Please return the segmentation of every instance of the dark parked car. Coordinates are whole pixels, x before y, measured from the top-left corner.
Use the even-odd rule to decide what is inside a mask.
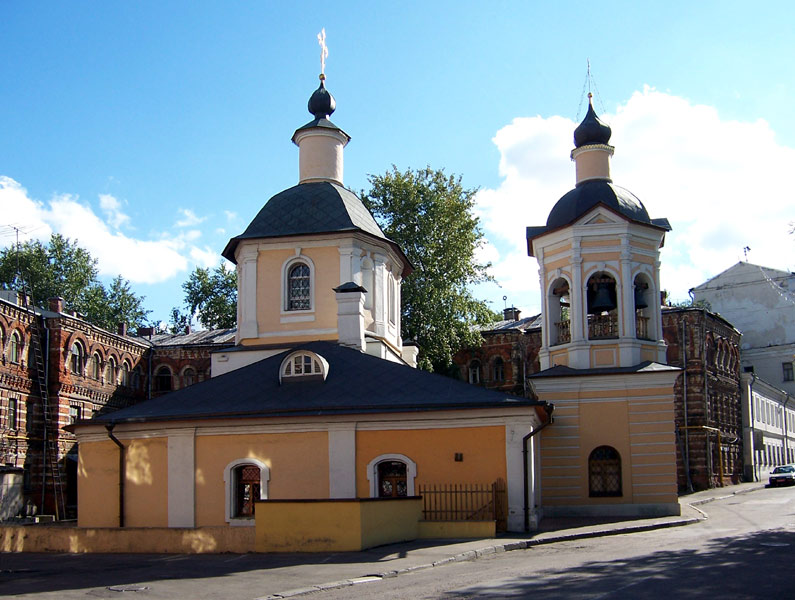
[[[769,483],[771,487],[781,485],[795,485],[795,466],[791,465],[782,465],[774,468],[769,477]]]

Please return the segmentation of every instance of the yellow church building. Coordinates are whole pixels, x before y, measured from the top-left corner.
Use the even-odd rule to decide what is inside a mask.
[[[234,346],[212,354],[212,379],[143,403],[71,426],[79,441],[78,522],[80,528],[134,528],[183,529],[254,528],[265,537],[270,529],[289,529],[308,513],[320,511],[325,522],[335,519],[331,503],[417,496],[421,487],[453,485],[487,486],[504,480],[506,529],[516,531],[534,527],[539,519],[539,431],[550,421],[551,407],[547,402],[498,393],[416,369],[417,348],[402,342],[400,323],[400,283],[413,269],[401,249],[385,235],[358,197],[343,185],[343,150],[351,137],[329,120],[336,103],[322,81],[308,102],[312,120],[295,131],[292,140],[299,148],[299,184],[272,196],[242,234],[230,240],[222,254],[238,268],[238,327]],[[264,521],[256,516],[290,501],[298,517]],[[308,544],[287,549],[324,549]]]

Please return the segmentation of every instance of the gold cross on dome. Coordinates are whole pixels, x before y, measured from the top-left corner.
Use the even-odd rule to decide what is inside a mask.
[[[326,35],[324,27],[317,36],[318,42],[321,49],[320,55],[321,65],[321,79],[325,79],[325,61],[328,56],[328,49],[326,45]]]

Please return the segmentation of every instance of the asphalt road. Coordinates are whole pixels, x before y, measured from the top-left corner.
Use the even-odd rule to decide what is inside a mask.
[[[795,596],[795,579],[792,575],[795,556],[795,488],[760,490],[703,505],[710,518],[698,524],[661,530],[558,543],[491,555],[472,561],[449,564],[304,596],[324,600],[343,598],[557,598],[577,599],[662,598],[774,598],[782,600]],[[329,582],[366,575],[363,565],[378,565],[378,572],[388,571],[390,562],[397,563],[408,545],[379,548],[366,553],[309,555],[100,555],[0,554],[0,595],[17,595],[22,598],[192,598],[231,598],[254,599],[316,583]],[[457,553],[454,545],[432,549],[441,557]]]
[[[560,543],[486,557],[474,562],[450,564],[443,569],[427,570],[349,588],[319,593],[312,598],[330,600],[343,598],[420,599],[518,598],[586,600],[720,598],[733,600],[746,598],[787,599],[795,597],[795,488],[761,490],[703,506],[710,518],[701,523],[684,527]]]

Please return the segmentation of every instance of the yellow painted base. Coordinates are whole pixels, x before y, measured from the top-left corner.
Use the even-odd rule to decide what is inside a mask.
[[[254,527],[207,527],[194,529],[166,528],[89,528],[54,526],[0,526],[0,552],[56,552],[79,553],[171,553],[188,554],[211,553],[242,553],[251,552],[254,546]]]
[[[356,551],[380,545],[418,539],[418,523],[422,513],[422,498],[416,498],[386,499],[302,500],[269,500],[256,503],[255,511],[256,527],[255,551],[260,552],[323,552]]]
[[[494,538],[496,535],[496,521],[419,521],[419,538],[444,539],[465,539]]]

